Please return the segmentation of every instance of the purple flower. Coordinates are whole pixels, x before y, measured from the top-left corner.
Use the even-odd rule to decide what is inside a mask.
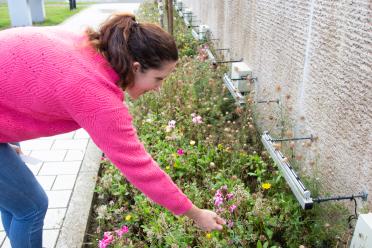
[[[227,225],[230,229],[231,228],[234,226],[234,222],[231,220],[229,220]]]
[[[223,201],[223,198],[222,197],[218,197],[218,196],[214,198],[215,200],[214,204],[216,207],[220,207],[218,206],[222,205]]]
[[[230,206],[229,210],[232,214],[237,207],[236,206],[236,205],[234,205],[234,204]]]
[[[227,200],[231,200],[234,196],[234,194],[233,193],[229,193],[226,195],[227,199]]]
[[[182,149],[178,149],[177,152],[177,154],[181,156],[184,155],[184,151]]]
[[[220,189],[219,188],[216,192],[215,197],[222,197],[222,193]]]

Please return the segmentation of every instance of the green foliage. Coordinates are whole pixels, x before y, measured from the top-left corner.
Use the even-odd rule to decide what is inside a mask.
[[[77,3],[77,9],[70,11],[68,3],[48,2],[45,5],[46,18],[44,22],[40,23],[34,23],[35,26],[46,26],[57,25],[59,24],[69,17],[77,13],[90,4],[88,3]],[[0,4],[0,30],[3,29],[10,28],[10,19],[7,4]]]

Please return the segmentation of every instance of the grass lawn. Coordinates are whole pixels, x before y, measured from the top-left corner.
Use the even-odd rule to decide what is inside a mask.
[[[43,26],[56,25],[62,22],[69,17],[75,14],[90,5],[87,3],[77,3],[77,9],[70,11],[69,8],[69,3],[57,3],[49,2],[45,4],[46,18],[43,23],[34,23],[35,26]],[[0,30],[3,29],[10,28],[11,26],[10,18],[7,4],[1,3],[0,6]]]

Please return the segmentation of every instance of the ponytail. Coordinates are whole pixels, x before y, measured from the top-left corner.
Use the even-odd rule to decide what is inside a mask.
[[[95,49],[103,55],[109,62],[114,69],[120,76],[119,86],[125,90],[130,85],[133,83],[134,77],[132,68],[133,62],[139,62],[143,71],[150,68],[155,69],[160,69],[165,61],[178,61],[178,52],[173,37],[156,24],[148,23],[138,23],[134,15],[127,13],[118,13],[111,16],[102,24],[97,32],[91,29],[87,29],[87,33],[88,39]]]

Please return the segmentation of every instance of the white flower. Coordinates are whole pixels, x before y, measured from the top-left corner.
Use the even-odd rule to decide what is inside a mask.
[[[168,127],[171,129],[175,128],[176,121],[174,120],[172,120],[168,122]]]

